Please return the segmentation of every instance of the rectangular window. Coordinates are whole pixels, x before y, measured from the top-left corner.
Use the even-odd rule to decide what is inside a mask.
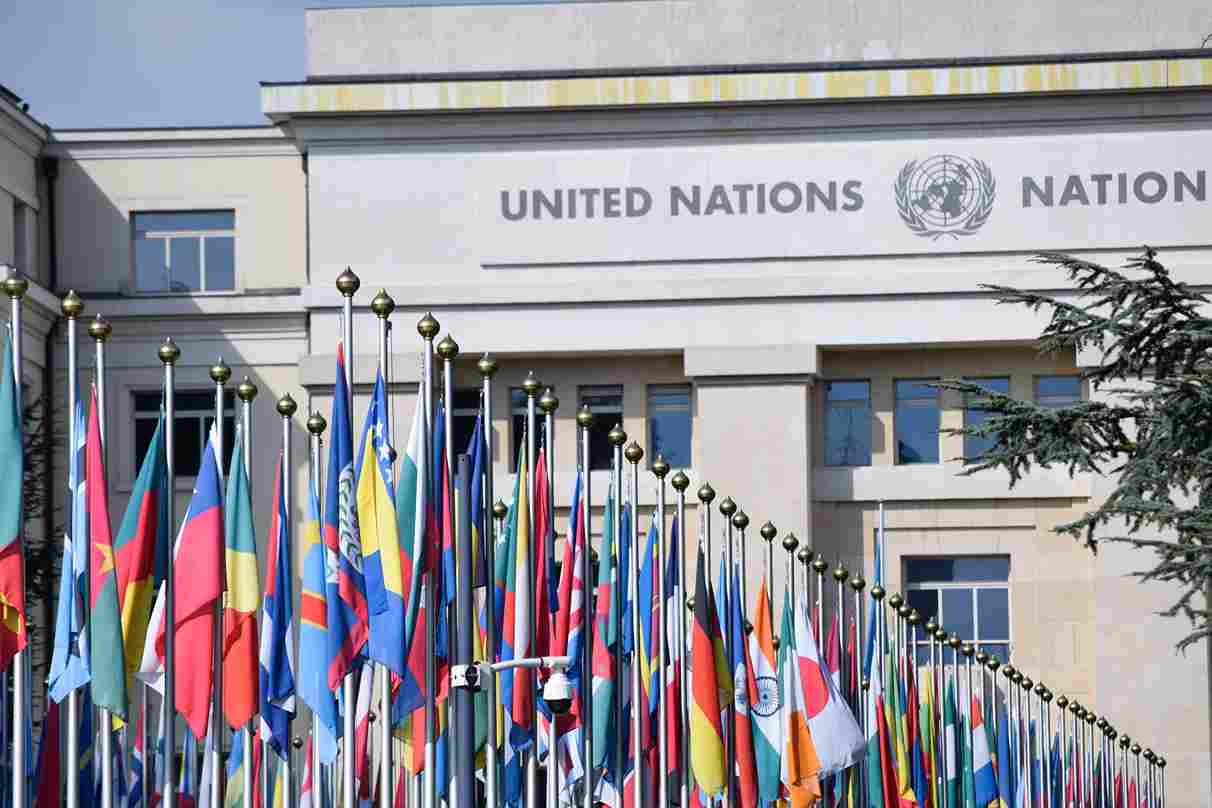
[[[979,395],[968,395],[965,400],[964,425],[967,430],[984,424],[994,415],[980,406],[986,399]],[[964,442],[964,456],[968,458],[979,458],[991,449],[995,441],[993,437],[977,437],[966,435]],[[964,381],[978,385],[992,392],[1009,395],[1009,377],[993,377],[991,378],[969,378]]]
[[[623,416],[623,387],[619,385],[581,386],[578,391],[578,409],[587,404],[595,417],[593,425],[590,429],[590,470],[609,470],[612,466],[612,448],[607,436],[615,424],[622,422]],[[581,456],[580,442],[578,440],[578,464]]]
[[[510,388],[511,438],[511,454],[509,461],[511,470],[516,473],[519,454],[526,434],[527,414],[527,397],[525,391],[521,388]]]
[[[1035,401],[1039,406],[1054,409],[1070,406],[1082,400],[1081,377],[1072,375],[1052,375],[1035,377]]]
[[[235,274],[234,262],[235,212],[229,211],[214,211],[143,212],[132,214],[135,288],[139,292],[181,292],[234,290]]]
[[[866,380],[852,381],[831,381],[826,383],[825,442],[825,465],[830,466],[869,466],[871,462],[872,415],[871,411],[870,382]]]
[[[648,389],[647,416],[649,435],[650,458],[655,458],[659,453],[672,468],[689,468],[692,464],[691,452],[692,440],[691,385],[651,385]],[[622,419],[614,418],[607,427],[607,432]]]
[[[479,412],[481,390],[477,388],[469,389],[454,389],[453,394],[452,423],[453,440],[452,444],[456,456],[463,453],[470,455],[472,448],[470,444]]]
[[[908,605],[920,613],[923,623],[934,617],[948,633],[957,633],[962,640],[974,642],[977,648],[1006,662],[1010,659],[1009,556],[937,556],[905,559],[904,564],[904,582]],[[917,647],[918,661],[929,662],[930,654],[929,646],[923,636]],[[952,653],[948,648],[944,653],[944,661],[950,662]]]
[[[936,379],[913,379],[895,381],[895,404],[894,421],[897,464],[939,463],[939,431],[940,415],[938,390],[932,386]]]
[[[177,391],[175,395],[174,442],[174,471],[180,478],[197,476],[210,429],[214,421],[215,400],[213,391]],[[133,463],[133,476],[137,476],[141,463],[154,435],[161,409],[162,395],[159,391],[133,392],[135,437]],[[230,465],[235,431],[235,393],[225,390],[224,403],[224,448],[223,467],[225,474]]]

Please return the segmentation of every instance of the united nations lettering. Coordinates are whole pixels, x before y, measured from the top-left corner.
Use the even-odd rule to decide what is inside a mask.
[[[995,194],[995,180],[989,166],[982,161],[945,154],[930,157],[922,161],[909,161],[900,172],[894,186],[898,212],[905,225],[916,235],[933,239],[946,235],[957,238],[974,234],[988,219],[992,211]]]

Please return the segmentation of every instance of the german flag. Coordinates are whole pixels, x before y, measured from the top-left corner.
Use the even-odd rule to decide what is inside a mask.
[[[719,629],[713,614],[713,599],[707,585],[703,549],[700,544],[698,551],[694,608],[694,623],[692,641],[692,702],[690,710],[690,744],[692,769],[696,783],[709,796],[718,795],[723,789],[725,778],[723,734],[721,723],[720,683],[716,663],[716,642]]]

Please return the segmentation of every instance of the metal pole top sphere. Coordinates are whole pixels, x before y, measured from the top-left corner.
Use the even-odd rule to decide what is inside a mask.
[[[947,640],[947,644],[954,650],[959,649],[962,643],[961,639],[957,633],[951,633]]]
[[[498,368],[497,362],[486,353],[477,361],[477,369],[483,378],[490,378],[497,372]]]
[[[994,675],[1001,665],[1000,661],[996,656],[990,655],[984,664]]]
[[[28,282],[25,277],[14,269],[3,281],[4,290],[8,297],[15,299],[20,299],[24,297],[28,289]]]
[[[806,566],[809,566],[812,558],[812,552],[811,548],[807,546],[802,546],[796,554],[796,559]]]
[[[1046,693],[1047,689],[1043,683],[1040,682],[1035,685],[1034,691],[1037,696],[1041,697]]]
[[[74,319],[80,316],[84,310],[84,303],[74,289],[69,291],[61,300],[61,311],[64,317],[70,319]]]
[[[941,645],[945,645],[949,639],[945,628],[940,626],[934,633],[934,639]]]
[[[1016,672],[1014,667],[1010,664],[1006,664],[1002,670],[1002,675],[1007,679],[1011,681]]]
[[[284,394],[276,403],[276,408],[278,413],[284,417],[292,417],[297,410],[297,404],[289,394]]]
[[[385,319],[389,317],[394,310],[395,306],[393,298],[387,293],[385,289],[380,289],[371,302],[370,307],[372,312],[381,319]]]
[[[671,479],[671,483],[674,489],[679,492],[684,492],[688,487],[690,483],[689,477],[681,469],[675,473]]]
[[[974,645],[970,642],[962,642],[961,652],[966,658],[970,658],[974,656],[975,650]]]
[[[1139,756],[1141,753],[1142,749],[1139,743],[1133,743],[1130,750],[1133,754]]]
[[[1100,730],[1106,730],[1108,724],[1105,717],[1099,717],[1096,723],[1096,727]]]
[[[306,425],[310,434],[317,436],[322,435],[327,426],[326,420],[319,411],[311,413],[307,420]]]
[[[1119,738],[1119,744],[1122,749],[1127,750],[1131,743],[1131,737],[1125,734]]]
[[[633,465],[637,465],[642,459],[644,455],[643,449],[634,441],[628,444],[624,450],[624,455],[627,461]]]
[[[759,534],[763,539],[769,543],[771,543],[777,535],[777,529],[772,522],[768,521],[759,528]]]
[[[508,514],[508,508],[502,500],[497,499],[492,508],[493,518],[502,519]]]
[[[903,604],[896,609],[896,614],[902,619],[907,619],[912,611],[912,610],[907,604]]]
[[[1152,763],[1155,759],[1155,755],[1150,748],[1145,748],[1143,755],[1146,760]]]
[[[850,581],[851,588],[856,592],[862,592],[866,585],[865,579],[861,576],[855,576]]]
[[[1023,678],[1022,674],[1016,670],[1010,675],[1010,680],[1013,684],[1018,685],[1020,684]]]
[[[110,323],[98,313],[88,326],[88,333],[91,338],[98,342],[104,342],[108,341],[112,333],[112,327]]]
[[[839,565],[834,570],[832,574],[835,581],[840,584],[845,582],[849,576],[849,573],[845,566]]]
[[[583,404],[576,414],[576,422],[580,428],[588,429],[593,425],[595,418],[588,404]]]
[[[220,357],[218,361],[209,368],[209,376],[214,383],[222,385],[227,383],[231,376],[231,369]]]
[[[750,523],[749,517],[747,515],[743,510],[737,510],[731,519],[732,525],[739,530],[745,530]]]
[[[538,399],[537,404],[540,410],[545,413],[553,413],[558,409],[559,403],[558,397],[554,395],[552,388],[546,387]]]
[[[459,346],[452,336],[448,333],[438,344],[435,349],[438,356],[445,361],[452,361],[458,356],[459,350]]]
[[[241,401],[250,402],[255,399],[259,391],[256,385],[252,382],[248,376],[245,376],[238,386],[236,392]]]
[[[871,587],[870,593],[871,597],[877,601],[882,601],[886,594],[886,590],[878,583]]]
[[[939,627],[935,618],[931,617],[926,623],[924,628],[929,638],[933,638]]]
[[[828,564],[823,555],[818,553],[812,561],[812,568],[816,573],[821,574],[828,570]]]
[[[543,385],[531,369],[527,374],[522,383],[522,388],[528,397],[533,397],[537,395]]]
[[[697,492],[697,497],[703,504],[708,505],[715,499],[716,493],[709,483],[705,481],[700,487]]]
[[[1061,694],[1057,699],[1057,705],[1061,710],[1065,710],[1068,706],[1070,702],[1065,694]]]
[[[658,453],[652,463],[651,470],[656,477],[663,480],[668,474],[670,470],[670,466],[664,458],[662,454]]]
[[[988,659],[988,655],[983,651],[978,651],[974,658],[978,666],[984,667]]]
[[[425,340],[431,340],[436,336],[440,329],[440,323],[430,312],[426,312],[418,321],[416,327],[418,334]]]
[[[1158,766],[1164,769],[1166,765],[1166,759],[1162,756],[1158,755],[1156,761]]]
[[[1034,681],[1029,677],[1023,676],[1020,683],[1023,689],[1027,691],[1031,691],[1034,686]]]
[[[1050,703],[1053,698],[1053,694],[1050,690],[1045,687],[1041,696],[1045,703]]]
[[[799,544],[798,540],[794,533],[789,533],[782,539],[782,547],[789,553],[794,553]]]
[[[727,518],[730,518],[737,510],[737,505],[730,497],[726,496],[725,497],[718,506],[720,513]]]
[[[171,338],[166,338],[157,351],[158,357],[163,364],[170,365],[175,364],[180,355],[180,349]]]
[[[348,266],[343,272],[338,275],[335,281],[336,289],[345,297],[351,297],[357,292],[360,287],[360,279]]]
[[[607,434],[608,442],[615,447],[621,447],[627,440],[627,434],[622,427],[621,423],[617,423]]]
[[[910,625],[915,627],[921,623],[921,616],[917,609],[910,609],[906,619]]]
[[[888,599],[888,605],[895,610],[899,610],[902,605],[903,605],[904,601],[902,597],[899,593],[893,593]]]

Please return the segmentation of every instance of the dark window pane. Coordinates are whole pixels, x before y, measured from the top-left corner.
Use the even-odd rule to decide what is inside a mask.
[[[825,464],[831,466],[866,466],[871,464],[871,446],[872,424],[870,405],[840,404],[831,402],[827,406],[825,428]]]
[[[1036,378],[1036,401],[1041,407],[1056,408],[1072,405],[1081,399],[1081,379],[1077,376],[1042,376]]]
[[[586,386],[579,389],[580,405],[588,405],[595,413],[599,411],[603,413],[618,414],[622,413],[623,393],[622,387],[617,385]]]
[[[158,413],[160,409],[163,395],[159,392],[142,391],[144,392],[134,392],[134,404],[136,412],[143,412]]]
[[[980,639],[1009,639],[1009,613],[1008,590],[1004,589],[977,589],[979,633]]]
[[[235,211],[170,211],[161,212],[133,213],[133,219],[136,234],[151,232],[178,231],[188,230],[201,231],[233,230],[235,226]]]
[[[972,428],[980,426],[989,420],[993,416],[988,411],[980,408],[981,396],[969,396],[965,410],[965,428]],[[984,437],[966,436],[964,452],[965,457],[974,458],[981,457],[992,448],[995,441],[992,436]],[[1009,378],[991,378],[971,379],[965,380],[997,393],[1009,394]]]
[[[945,589],[941,591],[943,625],[948,633],[958,633],[962,640],[971,640],[975,635],[972,589]]]
[[[213,412],[215,405],[214,393],[210,391],[177,391],[174,396],[175,407],[178,413],[183,411],[204,412]]]
[[[201,465],[202,443],[202,420],[197,418],[177,418],[174,424],[174,449],[173,453],[175,474],[179,476],[196,476]]]
[[[162,239],[149,239],[137,237],[134,242],[135,277],[136,289],[143,292],[167,291],[168,287],[168,274],[166,260],[166,242]]]
[[[526,423],[526,416],[515,414],[512,418],[511,447],[511,454],[509,460],[511,469],[515,472],[517,471],[517,462],[521,449],[525,435]]]
[[[937,390],[930,386],[933,380],[903,380],[895,382],[896,396],[894,423],[896,443],[896,463],[901,464],[937,463],[939,459],[939,408]]]
[[[230,468],[230,463],[234,447],[235,425],[235,418],[229,415],[224,418],[223,451],[223,470],[225,474]],[[209,440],[210,431],[214,423],[214,416],[206,416],[203,422],[203,433],[205,440]],[[180,423],[188,419],[178,418],[174,420],[180,429]]]
[[[649,387],[649,408],[669,408],[690,410],[690,385],[661,385]]]
[[[929,665],[930,661],[930,645],[923,643],[916,643],[916,661],[919,666],[924,665]]]
[[[476,420],[476,415],[466,415],[452,414],[453,446],[456,453],[466,453],[470,456],[472,447],[470,445]]]
[[[205,241],[206,290],[230,290],[234,289],[235,268],[234,263],[234,237],[229,236],[209,237]]]
[[[950,582],[954,580],[954,562],[953,558],[936,557],[905,559],[905,578],[907,583],[914,583],[929,582],[933,583]]]
[[[477,388],[466,388],[462,389],[455,389],[453,392],[454,412],[458,413],[464,411],[478,412],[480,405],[481,390]],[[523,398],[523,407],[525,403]]]
[[[832,381],[827,383],[826,388],[827,401],[831,402],[840,401],[854,401],[869,402],[870,398],[869,387],[869,381]]]
[[[654,409],[650,398],[649,425],[649,444],[652,448],[652,456],[659,454],[673,467],[689,467],[691,462],[692,423],[688,395],[684,407],[672,407]],[[621,419],[611,421],[611,428]]]
[[[933,385],[936,379],[920,379],[916,380],[900,380],[895,382],[895,393],[897,401],[922,400],[937,400],[938,392]]]
[[[596,416],[594,423],[590,430],[590,461],[589,466],[591,470],[607,470],[611,468],[613,449],[608,439],[608,435],[613,426],[622,420],[623,387],[619,385],[582,386],[578,391],[578,407],[587,405]],[[580,453],[580,443],[578,443],[578,458]]]
[[[613,447],[608,440],[609,431],[613,428],[614,422],[607,422],[603,419],[596,419],[589,432],[590,454],[590,470],[608,470],[612,468]]]
[[[979,649],[996,658],[1003,664],[1009,662],[1009,647],[1008,643],[980,643]]]
[[[145,455],[154,435],[159,419],[149,418],[135,418],[135,424],[134,467],[134,476],[137,476]]]
[[[930,589],[911,589],[906,592],[907,603],[910,607],[918,610],[923,624],[938,615],[938,590]]]
[[[962,582],[1003,582],[1008,581],[1009,571],[1009,558],[1005,556],[992,557],[974,556],[966,557],[962,556],[952,559],[954,580]]]
[[[171,238],[170,247],[170,291],[177,292],[195,291],[201,289],[201,272],[200,239],[192,237]]]

